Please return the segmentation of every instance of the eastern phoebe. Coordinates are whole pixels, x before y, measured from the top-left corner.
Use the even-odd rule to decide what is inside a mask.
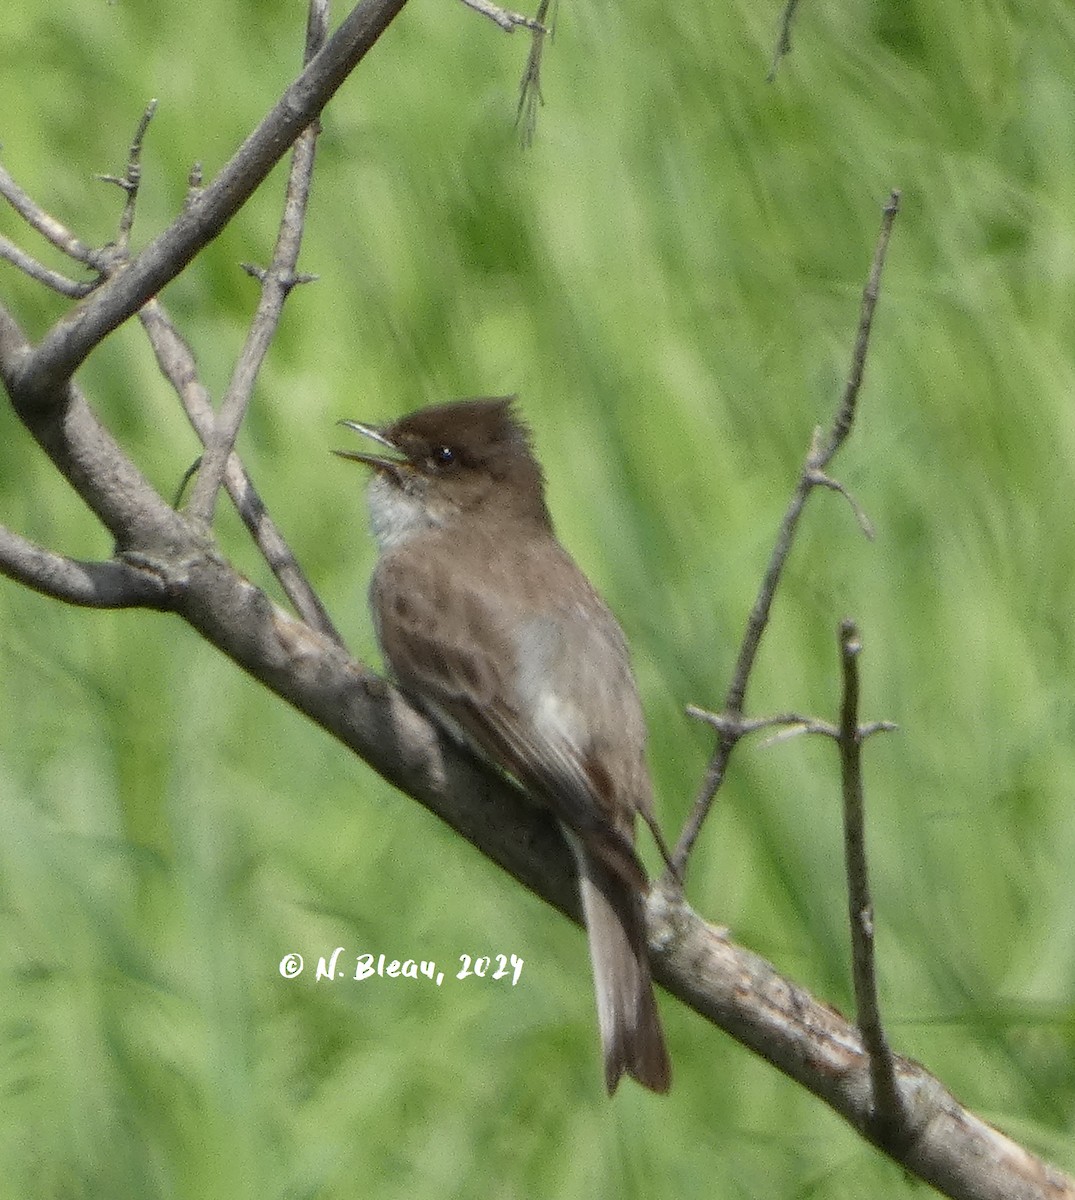
[[[515,779],[559,819],[577,862],[595,984],[607,1090],[611,1095],[625,1072],[656,1093],[669,1090],[671,1070],[651,982],[642,906],[649,882],[633,846],[636,811],[653,825],[651,784],[644,757],[646,728],[624,636],[609,609],[555,537],[544,497],[544,478],[525,427],[513,412],[511,398],[482,398],[424,408],[381,429],[349,420],[341,423],[382,445],[392,456],[342,451],[336,453],[374,468],[368,494],[372,528],[380,553],[369,593],[376,631],[388,667],[401,689],[448,731]]]

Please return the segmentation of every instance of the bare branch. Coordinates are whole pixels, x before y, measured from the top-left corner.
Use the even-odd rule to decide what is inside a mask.
[[[526,886],[579,921],[576,875],[554,820],[528,802],[510,782],[460,749],[391,687],[350,658],[334,641],[278,609],[265,594],[234,570],[199,531],[162,501],[95,417],[70,379],[71,372],[106,333],[139,309],[223,226],[370,45],[404,0],[367,0],[352,32],[366,48],[333,51],[323,72],[314,69],[329,54],[334,38],[269,119],[204,193],[192,182],[192,198],[184,217],[81,307],[82,326],[72,318],[58,326],[35,352],[12,316],[0,305],[0,374],[22,419],[51,459],[124,548],[117,563],[75,564],[0,529],[0,570],[78,603],[128,598],[145,586],[146,603],[168,607],[248,673],[370,763],[385,778],[435,813]],[[906,1114],[906,1139],[883,1142],[875,1118],[873,1063],[863,1036],[842,1017],[703,921],[673,892],[655,888],[647,901],[647,926],[656,977],[674,994],[814,1093],[909,1170],[952,1196],[978,1200],[1075,1200],[1075,1184],[965,1110],[935,1078],[909,1060],[891,1056],[893,1087]],[[202,395],[188,350],[169,323],[156,326],[173,339],[169,376]],[[224,459],[224,481],[237,461],[231,453]],[[734,715],[742,717],[745,674]],[[811,455],[810,470],[824,474],[824,465]],[[869,727],[855,729],[856,745]],[[153,325],[153,305],[143,318]],[[815,476],[804,487],[823,485]]]
[[[776,729],[776,733],[762,740],[760,747],[765,748],[804,735],[820,735],[839,741],[841,730],[830,722],[796,713],[788,713],[756,718],[732,717],[725,713],[715,713],[693,705],[687,705],[685,711],[688,716],[703,721],[722,734],[736,740],[753,733],[768,729]],[[894,731],[899,727],[890,721],[877,721],[859,727],[860,742],[877,733]]]
[[[426,806],[527,887],[578,922],[581,917],[573,868],[554,820],[528,802],[510,782],[454,744],[392,688],[350,660],[341,649],[273,606],[268,597],[208,550],[185,561],[182,576],[172,575],[172,606],[211,644],[366,760],[390,782]],[[707,925],[681,900],[656,887],[647,902],[647,929],[656,978],[673,994],[823,1100],[865,1136],[876,1141],[869,1059],[859,1032],[840,1015],[782,976],[767,962]],[[898,1147],[881,1146],[908,1170],[954,1197],[978,1200],[1075,1200],[1075,1184],[970,1113],[926,1069],[906,1059],[894,1059],[896,1082],[907,1108],[910,1137]]]
[[[311,627],[341,646],[344,642],[316,593],[306,578],[285,539],[266,509],[260,496],[237,455],[232,452],[226,464],[224,483],[239,515],[296,611]],[[159,300],[152,300],[140,310],[139,316],[162,371],[174,388],[193,427],[203,443],[212,434],[214,414],[208,393],[200,381],[193,353]]]
[[[41,547],[10,530],[0,527],[0,574],[45,595],[79,606],[115,609],[137,607],[161,608],[167,606],[167,592],[160,578],[124,561],[88,562],[71,559]]]
[[[212,431],[205,443],[205,452],[188,507],[188,515],[195,524],[206,529],[211,528],[218,494],[224,479],[227,464],[251,399],[257,377],[279,323],[285,301],[298,279],[295,273],[301,243],[320,124],[314,122],[301,133],[294,145],[283,213],[271,265],[261,276],[261,295],[250,330],[215,419]],[[316,10],[312,8],[307,30],[306,55],[314,56],[323,44],[327,28],[327,10],[320,13],[321,25],[317,21]]]
[[[182,613],[210,642],[356,752],[399,789],[418,800],[529,889],[578,922],[582,921],[574,869],[554,820],[523,797],[513,784],[459,747],[390,686],[356,666],[341,650],[273,607],[260,591],[216,559],[206,557],[193,565],[180,600]],[[671,993],[827,1103],[864,1136],[876,1142],[869,1058],[858,1031],[841,1015],[780,974],[769,963],[710,927],[675,894],[656,886],[647,903],[647,928],[655,976]],[[969,1112],[921,1065],[899,1057],[895,1061],[897,1082],[909,1114],[910,1138],[898,1148],[880,1147],[914,1174],[960,1200],[1075,1200],[1075,1183]]]
[[[165,503],[90,410],[80,390],[73,384],[62,385],[63,396],[44,409],[27,401],[19,386],[25,363],[34,353],[23,331],[7,309],[0,304],[0,379],[7,389],[14,408],[42,449],[115,539],[120,551],[137,550],[144,555],[181,560],[202,546],[185,521]]]
[[[759,749],[765,750],[803,736],[823,736],[832,738],[836,736],[838,731],[829,723],[818,720],[807,720],[799,723],[790,724],[778,730],[759,742]]]
[[[99,180],[117,185],[125,192],[126,198],[119,224],[117,236],[112,251],[121,261],[126,261],[129,254],[130,234],[133,227],[137,198],[141,177],[141,153],[143,141],[150,122],[158,106],[158,101],[154,99],[147,104],[129,148],[128,159],[123,176],[97,175]]]
[[[329,0],[309,0],[307,14],[307,22],[302,61],[305,67],[323,48],[328,32],[330,12]]]
[[[95,269],[98,265],[97,251],[82,242],[60,222],[35,203],[15,181],[4,167],[0,164],[0,194],[25,221],[55,247],[74,260]]]
[[[361,0],[307,67],[209,185],[191,199],[177,219],[121,271],[116,273],[70,314],[54,326],[22,365],[14,384],[24,410],[64,402],[62,386],[103,338],[135,313],[170,280],[176,277],[198,252],[222,231],[300,134],[312,122],[403,6],[406,0]]]
[[[742,717],[747,684],[768,622],[772,604],[806,502],[814,486],[836,487],[847,496],[847,492],[824,474],[827,466],[850,432],[861,382],[884,261],[894,220],[899,208],[899,191],[893,191],[884,209],[882,223],[863,299],[849,377],[828,439],[824,441],[815,434],[796,487],[782,521],[768,565],[751,610],[723,707],[728,728],[719,729],[716,746],[672,858],[680,878],[684,877],[687,860],[726,773],[728,761],[738,738],[734,726]]]
[[[532,144],[536,126],[537,110],[544,103],[541,91],[540,76],[542,59],[546,37],[552,37],[556,18],[548,16],[554,0],[540,0],[532,32],[532,40],[527,62],[522,79],[516,117],[516,122],[523,146],[528,147]]]
[[[98,285],[97,281],[79,282],[43,265],[5,237],[0,234],[0,256],[32,279],[58,293],[73,298],[80,298],[86,295]]]
[[[876,982],[873,902],[870,893],[864,831],[864,795],[861,766],[862,731],[858,722],[859,698],[858,656],[861,650],[861,640],[855,623],[845,619],[839,627],[839,644],[844,685],[838,742],[841,766],[844,824],[845,862],[847,876],[853,976],[858,1024],[869,1059],[876,1140],[896,1147],[908,1137],[907,1116],[896,1080],[894,1059],[883,1030]]]
[[[490,19],[504,31],[510,33],[517,27],[524,27],[531,30],[544,32],[544,28],[537,20],[503,8],[493,3],[489,0],[463,0],[463,3],[475,11]]]
[[[647,925],[655,978],[677,997],[831,1106],[862,1135],[919,1178],[956,1200],[1075,1200],[1075,1181],[1030,1153],[972,1113],[918,1063],[898,1056],[893,1059],[895,1084],[906,1112],[907,1137],[897,1145],[882,1141],[875,1126],[870,1057],[859,1032],[844,1017],[777,972],[769,962],[730,941],[725,932],[706,924],[673,890],[659,886],[651,894],[647,907]]]
[[[282,283],[289,289],[300,285],[316,282],[320,277],[314,273],[297,272],[282,279]],[[247,275],[264,285],[269,277],[269,271],[255,264],[242,262],[238,265]]]
[[[225,461],[227,484],[241,516],[297,611],[315,628],[339,643],[341,638],[237,459],[230,455]],[[212,407],[198,381],[192,353],[156,302],[151,300],[146,325],[163,369],[183,398],[203,441],[213,429]],[[15,406],[65,474],[75,466],[61,462],[68,447],[64,438],[50,438],[51,446],[46,445],[45,430],[55,431],[56,421],[26,410],[27,393],[18,380],[34,352],[6,311],[1,313],[0,334],[8,339],[0,351],[0,374],[8,385]],[[85,252],[102,267],[105,254],[112,269],[125,259],[139,185],[141,145],[157,104],[148,105],[132,141],[125,176],[109,178],[128,193],[116,243],[102,252]],[[297,281],[290,269],[301,233],[301,212],[306,193],[292,188],[278,245],[278,256],[283,255],[282,264],[274,262],[274,284],[285,291]],[[5,175],[4,191],[23,215],[68,253],[81,255],[86,248]],[[324,40],[328,5],[322,0],[313,0],[306,38],[307,54],[315,54]],[[68,476],[99,515],[107,508],[98,478]],[[121,545],[134,546],[140,543],[129,527],[112,512],[106,521]],[[134,468],[113,443],[108,458],[118,465],[117,478]],[[79,396],[76,420],[97,423]],[[196,169],[191,175],[192,194],[196,195],[201,178]],[[173,529],[173,535],[185,541],[190,531]],[[134,471],[140,485],[146,484]]]
[[[814,470],[824,471],[849,434],[854,420],[858,395],[862,382],[873,320],[880,289],[880,282],[892,229],[899,211],[901,195],[900,190],[893,190],[883,210],[882,223],[867,284],[864,289],[856,340],[851,367],[840,407],[828,441],[812,465]]]
[[[835,738],[839,734],[835,726],[814,718],[795,713],[789,713],[757,718],[733,717],[726,713],[714,713],[694,705],[688,705],[685,711],[690,717],[703,721],[723,734],[737,740],[746,735],[766,729],[783,729],[797,735],[803,733],[816,733]]]
[[[73,281],[60,273],[45,267],[5,238],[0,238],[0,255],[38,282],[61,294],[74,298],[82,298],[98,288],[104,280],[128,259],[129,243],[141,173],[140,162],[142,144],[147,127],[157,107],[157,100],[152,100],[144,111],[130,147],[124,176],[98,175],[99,180],[117,185],[127,194],[116,241],[100,249],[88,247],[59,221],[30,198],[4,168],[0,166],[0,193],[27,222],[63,253],[97,272],[98,278],[87,282]]]

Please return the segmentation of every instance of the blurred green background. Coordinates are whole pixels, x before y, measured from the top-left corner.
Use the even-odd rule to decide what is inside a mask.
[[[846,373],[862,287],[888,191],[903,189],[855,432],[835,467],[877,526],[869,544],[837,495],[812,500],[749,693],[751,711],[836,712],[836,622],[852,615],[863,630],[864,717],[901,725],[867,747],[868,826],[879,931],[880,982],[893,1045],[931,1067],[966,1103],[1069,1171],[1075,1170],[1075,711],[1071,584],[1075,556],[1075,11],[1068,1],[803,4],[790,57],[767,86],[779,4],[565,3],[548,50],[536,145],[522,153],[511,122],[528,45],[449,0],[413,0],[327,112],[301,267],[321,280],[293,294],[240,443],[253,477],[358,656],[375,657],[363,595],[372,560],[357,471],[329,457],[338,417],[378,419],[454,395],[517,392],[534,430],[561,536],[613,605],[629,635],[651,725],[652,757],[665,828],[679,830],[710,747],[682,706],[718,704],[774,532],[815,424],[829,420]],[[812,1098],[666,997],[677,1084],[666,1100],[627,1085],[610,1105],[602,1088],[583,935],[514,885],[421,810],[167,616],[75,612],[0,580],[0,1196],[72,1199],[105,1197],[902,1197],[920,1190]],[[113,236],[120,194],[92,176],[120,170],[142,107],[156,95],[136,237],[145,242],[180,208],[192,160],[211,177],[296,72],[305,15],[301,0],[7,2],[0,17],[0,136],[5,164],[36,198],[93,243]],[[825,1000],[851,1010],[836,758],[830,745],[742,746],[692,867],[692,901]],[[165,294],[217,396],[225,384],[256,295],[237,263],[269,258],[284,177],[279,170],[229,229]],[[198,448],[134,325],[111,337],[79,376],[98,412],[168,497]],[[0,522],[79,558],[108,556],[110,545],[8,411],[0,415]],[[314,982],[315,960],[335,947],[452,963],[463,953],[517,953],[526,961],[521,983]],[[3,267],[0,292],[35,336],[66,307]],[[258,583],[267,575],[225,512],[220,541]],[[5,210],[0,230],[38,252],[41,244]],[[305,955],[306,973],[284,981],[277,966],[289,951]]]

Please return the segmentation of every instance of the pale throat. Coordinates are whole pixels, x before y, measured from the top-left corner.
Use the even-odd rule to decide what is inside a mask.
[[[372,532],[380,550],[385,551],[401,545],[415,535],[440,524],[422,497],[406,491],[401,487],[381,474],[376,474],[370,483],[366,492]]]

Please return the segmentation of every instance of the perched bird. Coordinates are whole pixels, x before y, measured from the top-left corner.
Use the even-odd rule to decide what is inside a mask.
[[[559,819],[577,863],[596,992],[606,1088],[611,1095],[625,1072],[656,1093],[669,1090],[671,1070],[651,981],[642,906],[649,881],[633,846],[636,811],[654,827],[651,784],[645,760],[646,726],[624,636],[608,607],[556,539],[544,496],[544,476],[510,398],[480,398],[423,408],[381,429],[351,420],[340,423],[375,441],[386,453],[335,452],[373,468],[367,499],[379,556],[369,593],[376,631],[388,668],[401,689],[448,731],[515,779]]]

